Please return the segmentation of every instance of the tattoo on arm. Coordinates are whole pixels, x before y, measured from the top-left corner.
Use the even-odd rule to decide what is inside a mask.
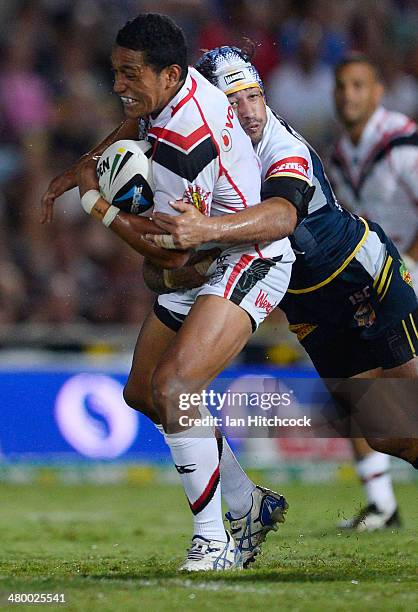
[[[152,263],[145,257],[143,264],[143,276],[146,286],[152,291],[158,294],[168,293],[176,291],[176,288],[169,288],[166,284],[164,276],[164,270],[156,266]]]
[[[199,287],[207,281],[205,274],[213,260],[213,257],[208,257],[199,260],[195,265],[188,265],[175,269],[162,269],[154,265],[149,259],[144,258],[143,273],[144,280],[148,288],[158,294],[169,293],[182,289],[189,289]]]

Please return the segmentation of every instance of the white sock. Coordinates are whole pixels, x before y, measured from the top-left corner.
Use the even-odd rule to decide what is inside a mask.
[[[397,505],[395,496],[393,490],[390,472],[390,456],[374,451],[357,461],[357,472],[362,482],[366,497],[369,504],[375,504],[379,510],[389,514],[393,513]]]
[[[252,494],[256,487],[253,481],[247,475],[239,463],[225,437],[223,437],[223,447],[220,465],[221,483],[221,493],[227,505],[229,511],[234,519],[240,518],[244,516],[251,510],[252,504]],[[164,436],[164,428],[160,425],[155,425],[159,432]],[[200,409],[202,416],[206,416],[206,411],[210,414],[208,410],[201,406]]]
[[[223,437],[223,447],[220,464],[221,482],[221,493],[233,518],[237,519],[246,515],[250,510],[252,506],[252,492],[255,490],[256,486],[247,475],[241,467],[225,437]],[[211,414],[207,407],[201,404],[199,410],[202,418]]]
[[[252,494],[256,486],[241,467],[226,439],[223,437],[223,448],[220,465],[221,477],[221,491],[232,517],[236,519],[245,516],[250,510],[252,506]]]
[[[194,516],[194,535],[199,535],[211,540],[216,540],[226,542],[227,538],[223,522],[221,502],[221,490],[219,485],[220,477],[218,444],[212,428],[193,427],[185,431],[174,434],[165,434],[165,440],[170,448],[171,454],[177,470],[180,474],[183,485],[189,504]]]

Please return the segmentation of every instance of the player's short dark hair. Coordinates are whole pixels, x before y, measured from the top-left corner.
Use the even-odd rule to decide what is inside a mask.
[[[188,69],[187,46],[183,31],[176,25],[172,19],[165,15],[154,13],[144,13],[139,15],[133,20],[127,22],[123,28],[119,30],[116,39],[116,45],[129,49],[142,52],[146,63],[159,73],[164,68],[173,64],[178,64],[181,68],[181,80],[186,79]]]
[[[363,53],[354,51],[345,55],[336,65],[334,71],[335,77],[337,77],[340,71],[345,67],[349,65],[357,63],[364,64],[370,67],[373,71],[378,81],[382,81],[382,77],[380,68],[376,62],[367,55]]]

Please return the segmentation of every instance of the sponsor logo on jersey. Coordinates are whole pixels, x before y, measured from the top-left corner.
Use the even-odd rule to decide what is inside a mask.
[[[183,199],[191,204],[200,211],[203,215],[208,215],[208,203],[210,192],[206,192],[204,189],[199,186],[189,186],[186,190],[183,195]]]
[[[268,294],[264,292],[264,291],[260,289],[259,293],[255,301],[255,305],[256,307],[266,311],[267,314],[270,314],[275,307],[276,305],[275,303],[271,303],[268,298]]]
[[[266,179],[276,176],[294,174],[296,178],[301,177],[305,179],[309,179],[309,162],[304,158],[295,156],[282,159],[272,165],[267,172]]]
[[[226,152],[228,152],[232,147],[232,140],[230,132],[226,129],[223,129],[221,133],[221,148]]]
[[[404,262],[405,261],[401,261],[401,265],[399,269],[402,278],[408,285],[412,287],[413,285],[412,277]]]
[[[359,327],[371,327],[374,323],[376,319],[376,314],[370,303],[366,303],[368,304],[363,304],[359,306],[354,315],[354,319]]]
[[[366,301],[366,300],[370,299],[370,288],[367,284],[367,286],[356,292],[348,298],[350,301],[352,305],[356,305]]]

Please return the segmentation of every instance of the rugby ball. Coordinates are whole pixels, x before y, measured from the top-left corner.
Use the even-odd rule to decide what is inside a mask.
[[[100,193],[107,202],[114,205],[124,212],[139,215],[145,214],[153,205],[153,193],[154,189],[150,159],[152,146],[147,141],[119,140],[112,144],[103,152],[97,164],[97,171]]]

